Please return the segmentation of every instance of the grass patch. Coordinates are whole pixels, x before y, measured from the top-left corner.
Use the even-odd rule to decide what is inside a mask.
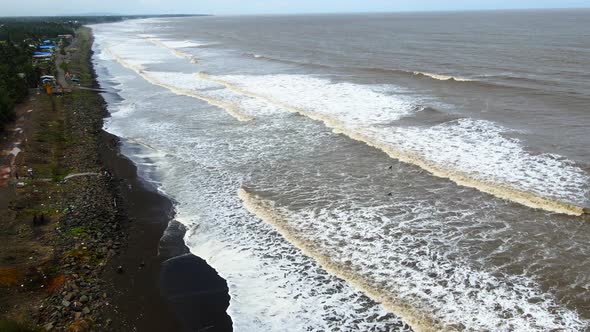
[[[48,143],[65,143],[66,139],[64,136],[64,132],[63,123],[60,121],[54,121],[49,122],[45,125],[42,126],[41,130],[37,133],[35,138],[37,142]]]
[[[68,175],[68,171],[57,163],[52,163],[51,168],[51,172],[53,181],[57,183],[62,182],[67,175]]]
[[[32,165],[35,174],[35,178],[48,179],[52,179],[53,182],[58,183],[62,181],[70,172],[56,161],[54,161],[49,164],[42,164]]]
[[[66,233],[67,236],[76,237],[86,236],[88,233],[88,229],[84,226],[79,226],[71,229],[67,232]]]

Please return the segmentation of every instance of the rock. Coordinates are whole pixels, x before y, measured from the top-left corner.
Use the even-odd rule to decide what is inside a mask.
[[[52,322],[49,323],[43,326],[44,330],[47,331],[51,331],[53,328],[54,327],[54,323]]]
[[[81,303],[85,303],[88,302],[88,297],[86,295],[82,295],[79,300]]]
[[[74,316],[75,320],[80,320],[82,316],[82,313],[80,312],[76,312]]]
[[[124,270],[122,266],[118,266],[117,269],[117,273],[121,274],[125,271]]]
[[[144,268],[146,264],[144,264],[146,263],[142,261],[139,265],[140,268]]]
[[[65,300],[63,302],[62,300],[62,305],[65,307],[69,307],[71,303],[69,301]]]
[[[65,301],[71,301],[71,298],[72,300],[74,294],[71,292],[69,293],[67,293],[64,298]]]
[[[84,307],[82,311],[82,313],[85,313],[83,314],[88,315],[90,313],[90,309],[88,307]]]

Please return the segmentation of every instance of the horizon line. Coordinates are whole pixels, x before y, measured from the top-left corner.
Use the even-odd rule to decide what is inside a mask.
[[[325,11],[309,12],[294,12],[290,13],[286,12],[254,13],[228,13],[222,14],[200,13],[183,14],[177,13],[171,13],[133,14],[129,13],[123,14],[119,13],[105,14],[79,13],[81,14],[60,14],[38,15],[14,15],[0,16],[0,18],[5,18],[56,17],[107,17],[130,16],[164,16],[179,17],[183,16],[187,17],[196,16],[268,16],[275,15],[279,16],[298,15],[322,15],[357,14],[385,14],[408,13],[451,13],[474,12],[499,12],[522,11],[543,11],[590,10],[590,6],[586,7],[549,7],[513,8],[493,8],[471,9],[463,9],[409,10],[381,11],[337,11],[329,12]]]

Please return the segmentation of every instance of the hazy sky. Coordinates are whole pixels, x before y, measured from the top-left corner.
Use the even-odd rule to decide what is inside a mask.
[[[278,0],[126,0],[0,0],[0,16],[55,15],[94,13],[143,14],[164,14],[169,13],[194,14],[198,13],[211,14],[246,14],[269,13],[314,13],[337,12],[369,12],[455,10],[493,9],[536,8],[569,8],[590,7],[590,0],[436,0]]]

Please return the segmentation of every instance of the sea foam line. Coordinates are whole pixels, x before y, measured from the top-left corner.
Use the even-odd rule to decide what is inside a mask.
[[[298,237],[296,231],[292,229],[275,210],[270,203],[249,192],[243,185],[238,191],[238,196],[242,201],[245,208],[251,213],[272,226],[288,241],[294,245],[303,252],[306,256],[311,257],[321,265],[323,269],[339,278],[344,280],[353,287],[357,288],[373,300],[379,303],[387,310],[398,316],[415,331],[419,332],[450,331],[456,330],[439,322],[432,316],[415,308],[390,294],[386,295],[383,291],[371,285],[358,276],[332,261],[329,257],[318,250],[310,243]]]
[[[567,329],[573,331],[584,331],[588,326],[588,322],[580,318],[577,313],[557,306],[553,299],[534,285],[530,285],[531,279],[515,276],[503,281],[484,271],[476,271],[469,268],[451,268],[451,272],[445,271],[449,266],[445,263],[432,265],[426,261],[404,270],[404,259],[395,263],[402,269],[392,268],[399,274],[392,274],[385,278],[394,281],[385,283],[383,279],[372,280],[371,276],[359,271],[359,267],[381,270],[378,263],[368,262],[364,266],[365,258],[353,255],[345,257],[357,261],[351,263],[330,249],[330,245],[322,241],[316,242],[316,237],[303,231],[307,226],[285,209],[276,207],[273,201],[262,198],[243,186],[237,191],[244,207],[263,221],[272,226],[287,240],[308,256],[312,258],[328,272],[342,279],[399,317],[416,331],[457,331],[500,330],[538,331]],[[439,281],[420,278],[428,271],[435,272],[440,281],[449,282],[450,292],[445,294],[446,301],[440,298]],[[528,301],[533,298],[543,298],[547,301],[539,306]],[[428,289],[433,290],[434,297],[425,296],[421,291]],[[324,218],[307,222],[324,223]],[[412,292],[408,293],[408,283],[413,287]],[[496,310],[497,305],[502,306],[502,312]],[[411,252],[418,254],[409,248],[405,248]],[[382,288],[387,284],[390,288]],[[473,297],[473,292],[479,293]],[[427,246],[425,251],[430,252]]]
[[[142,37],[144,38],[152,43],[157,46],[170,50],[170,52],[174,55],[179,58],[189,59],[191,63],[197,63],[197,61],[196,57],[188,53],[180,51],[177,48],[171,47],[160,41],[150,36],[146,36]]]
[[[472,82],[475,80],[466,78],[447,75],[435,74],[425,72],[415,71],[412,73],[416,76],[422,76],[431,78],[436,80],[443,81],[448,81],[467,82]]]
[[[163,82],[148,74],[149,72],[138,66],[132,64],[113,52],[109,47],[103,48],[119,63],[123,66],[133,71],[151,84],[163,87],[178,95],[183,95],[199,99],[204,101],[211,105],[224,110],[239,121],[245,122],[254,120],[254,117],[242,113],[237,105],[224,101],[215,99],[198,93],[193,90],[183,89],[177,87]]]
[[[222,85],[233,92],[260,99],[276,105],[288,111],[303,115],[317,121],[320,121],[333,130],[382,151],[392,158],[406,163],[415,165],[429,172],[435,176],[448,179],[460,185],[473,188],[486,193],[533,208],[571,215],[579,216],[589,212],[587,208],[570,203],[548,198],[541,195],[521,190],[497,183],[493,183],[477,179],[465,173],[446,169],[427,160],[419,155],[396,149],[362,133],[349,128],[342,122],[330,116],[309,112],[266,96],[242,89],[231,83],[204,73],[197,73],[197,78],[209,80]]]

